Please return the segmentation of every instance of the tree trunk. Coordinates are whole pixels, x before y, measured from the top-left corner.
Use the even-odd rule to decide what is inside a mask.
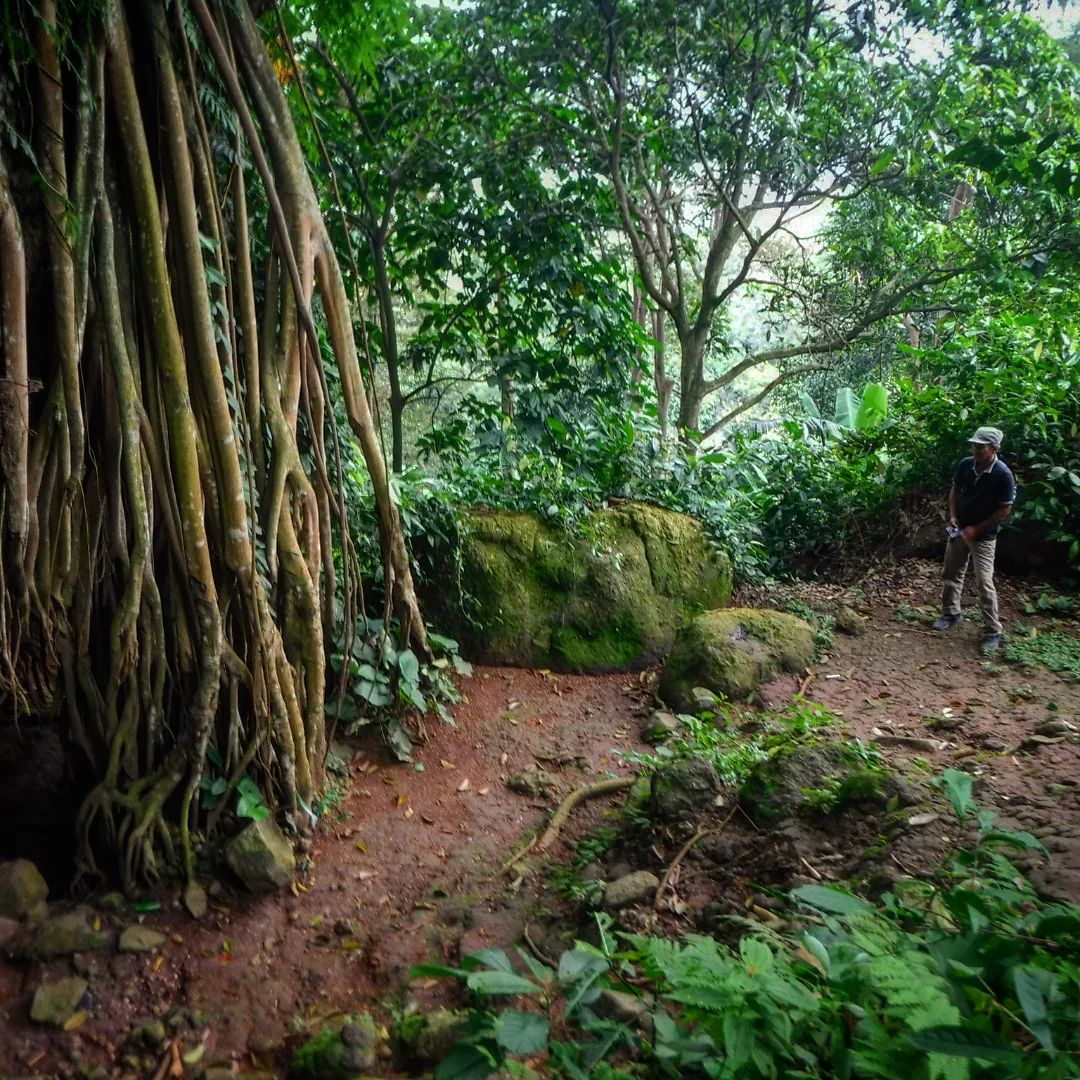
[[[406,403],[401,388],[399,350],[395,313],[388,269],[385,257],[385,237],[376,234],[371,240],[375,285],[378,302],[389,390],[389,402],[391,417],[392,471],[399,474],[403,468],[403,415]]]
[[[173,866],[191,878],[196,846],[229,808],[240,780],[255,779],[267,803],[303,830],[324,778],[327,652],[354,634],[362,596],[343,498],[342,455],[312,305],[318,295],[349,423],[368,468],[375,496],[390,612],[421,654],[428,648],[397,512],[361,376],[345,291],[280,83],[245,0],[229,4],[220,24],[205,1],[114,0],[104,28],[43,2],[35,61],[0,54],[0,100],[17,103],[4,120],[37,150],[45,184],[25,165],[16,179],[11,155],[0,157],[0,699],[0,725],[64,722],[79,772],[93,778],[78,817],[78,875],[91,878],[116,871],[129,889]],[[270,253],[264,274],[252,272],[252,233]],[[249,218],[252,204],[269,207],[264,221]],[[217,151],[240,138],[235,160]]]

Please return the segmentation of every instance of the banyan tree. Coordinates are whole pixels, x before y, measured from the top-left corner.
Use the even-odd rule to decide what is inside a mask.
[[[207,835],[226,800],[197,798],[208,755],[232,788],[249,776],[283,818],[302,822],[321,784],[326,750],[325,704],[335,691],[326,661],[333,642],[362,617],[363,593],[342,497],[342,461],[358,447],[373,489],[384,568],[381,589],[403,637],[422,651],[427,645],[354,334],[353,315],[282,88],[289,61],[273,57],[246,0],[20,0],[5,6],[0,61],[0,733],[52,725],[81,784],[75,877],[117,873],[128,887],[172,867],[191,877],[200,836]]]

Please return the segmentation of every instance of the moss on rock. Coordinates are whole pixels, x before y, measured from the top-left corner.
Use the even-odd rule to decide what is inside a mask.
[[[578,538],[529,513],[479,511],[468,515],[463,539],[461,583],[451,594],[428,598],[441,624],[457,635],[466,656],[483,661],[581,671],[625,669],[654,662],[668,652],[680,624],[700,611],[727,603],[731,592],[730,560],[712,550],[698,520],[644,504],[629,503],[591,515]]]
[[[734,608],[720,611],[710,611],[698,616],[680,631],[662,672],[660,682],[661,697],[678,711],[693,711],[691,693],[695,687],[704,687],[733,700],[746,700],[760,683],[782,671],[798,671],[811,661],[815,651],[813,627],[797,617],[777,611],[745,608]]]

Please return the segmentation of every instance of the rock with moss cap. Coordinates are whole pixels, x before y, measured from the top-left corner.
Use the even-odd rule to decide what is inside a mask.
[[[48,885],[33,862],[23,859],[19,859],[10,862],[0,863],[0,916],[18,920],[26,918],[48,896]]]
[[[354,1078],[366,1072],[375,1066],[382,1037],[371,1017],[365,1014],[354,1016],[343,1016],[326,1025],[321,1033],[311,1039],[298,1049],[291,1062],[288,1074],[290,1080],[332,1080],[336,1078]]]
[[[660,694],[668,704],[680,711],[692,711],[691,695],[695,688],[704,687],[732,700],[746,700],[762,682],[781,672],[795,672],[803,669],[815,654],[814,631],[810,625],[793,615],[765,609],[734,608],[707,612],[697,617],[680,631],[664,666],[660,680]]]
[[[534,515],[516,512],[474,512],[467,517],[462,544],[461,588],[428,597],[429,605],[458,636],[464,655],[488,662],[571,670],[615,670],[642,666],[660,659],[672,645],[678,627],[698,612],[727,604],[731,593],[730,561],[710,547],[700,522],[687,516],[640,503],[627,503],[590,515],[579,534],[571,534]]]
[[[253,821],[229,841],[225,848],[225,857],[229,866],[246,887],[253,892],[270,892],[288,886],[295,870],[295,856],[289,842],[274,822],[268,818],[258,821]]]

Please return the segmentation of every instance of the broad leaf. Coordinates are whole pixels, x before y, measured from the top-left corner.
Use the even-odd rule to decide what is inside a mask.
[[[467,985],[473,991],[488,995],[506,995],[533,994],[539,992],[541,988],[532,981],[512,972],[492,970],[472,971],[467,978]]]
[[[995,1062],[1014,1062],[1020,1055],[1018,1049],[996,1034],[960,1025],[943,1025],[912,1032],[909,1036],[911,1042],[919,1049],[932,1053],[939,1053],[955,1057],[974,1058]]]
[[[798,900],[819,910],[837,914],[849,914],[859,912],[869,912],[873,910],[871,906],[857,897],[833,887],[809,884],[792,890],[791,895]]]
[[[546,1046],[550,1026],[547,1019],[534,1013],[514,1010],[510,1010],[499,1015],[495,1022],[495,1035],[500,1046],[510,1053],[524,1055],[536,1053]]]

